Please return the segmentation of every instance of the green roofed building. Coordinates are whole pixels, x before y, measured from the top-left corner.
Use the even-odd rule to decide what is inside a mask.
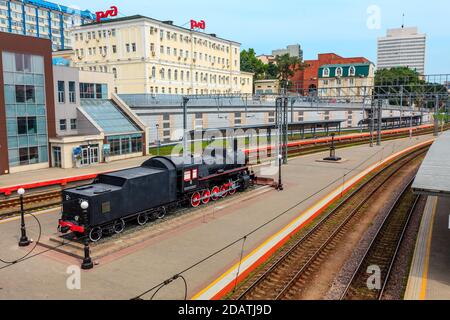
[[[319,80],[318,95],[325,98],[340,100],[345,100],[349,102],[361,102],[364,100],[364,96],[369,96],[372,94],[374,83],[375,67],[373,63],[370,62],[366,63],[339,64],[327,65],[320,66],[318,76]]]

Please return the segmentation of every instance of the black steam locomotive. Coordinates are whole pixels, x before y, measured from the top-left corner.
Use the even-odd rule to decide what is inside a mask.
[[[100,240],[105,233],[119,234],[124,231],[127,222],[135,221],[140,225],[145,225],[149,220],[162,218],[172,209],[186,205],[197,207],[246,189],[253,183],[255,176],[249,169],[244,154],[238,151],[230,152],[223,149],[209,152],[210,156],[196,157],[155,157],[148,160],[139,167],[106,174],[101,174],[92,184],[63,191],[63,209],[58,228],[62,234],[72,232],[79,236],[88,234],[91,241],[95,242]],[[81,202],[87,202],[89,206],[84,213],[81,208]]]

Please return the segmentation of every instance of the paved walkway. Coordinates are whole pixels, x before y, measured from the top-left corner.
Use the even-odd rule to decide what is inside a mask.
[[[88,167],[67,169],[53,168],[43,169],[12,174],[6,175],[0,175],[0,188],[5,188],[24,184],[41,182],[44,181],[54,180],[100,173],[124,169],[141,165],[148,157],[139,157],[135,158],[94,165]]]
[[[68,178],[89,175],[124,169],[141,165],[144,161],[151,156],[147,156],[111,162],[112,163],[103,163],[86,167],[69,169],[50,168],[5,175],[0,175],[0,189],[14,187],[22,185]],[[384,133],[394,132],[399,130],[408,131],[408,128],[401,128],[403,129],[383,130]],[[352,134],[348,134],[337,138],[360,136],[359,132]],[[415,127],[414,129],[429,127],[431,125],[421,125],[423,126]],[[313,141],[314,139],[309,140],[302,141],[306,143]]]
[[[449,217],[450,198],[429,197],[424,213],[423,219],[420,228],[407,288],[405,295],[405,300],[450,300],[450,215]]]
[[[42,254],[4,269],[0,262],[0,299],[129,299],[193,265],[208,256],[270,220],[274,220],[247,239],[242,253],[243,242],[239,242],[224,250],[219,254],[184,273],[188,286],[188,298],[193,296],[235,264],[241,256],[249,254],[269,237],[283,228],[342,184],[344,173],[351,179],[367,168],[396,152],[431,139],[431,135],[417,138],[397,140],[383,143],[383,147],[361,146],[339,150],[338,154],[348,161],[341,164],[318,163],[316,160],[323,158],[326,153],[305,156],[292,160],[283,168],[285,192],[272,191],[259,197],[223,208],[217,203],[215,213],[209,215],[202,221],[190,224],[114,255],[97,261],[98,265],[91,271],[81,273],[81,290],[72,290],[78,283],[76,279],[77,272],[75,268],[81,261],[53,252]],[[18,220],[0,222],[0,259],[16,259],[25,252],[17,248],[19,224]],[[180,278],[161,290],[156,299],[184,299],[184,285]],[[56,210],[39,216],[44,236],[55,233],[58,217]],[[37,238],[37,225],[31,218],[27,218],[27,224],[33,239]],[[75,271],[75,276],[70,274]]]

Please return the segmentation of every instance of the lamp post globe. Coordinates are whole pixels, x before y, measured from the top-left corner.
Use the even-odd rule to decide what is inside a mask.
[[[89,203],[86,201],[82,201],[80,205],[81,209],[83,210],[87,210],[89,207]]]
[[[88,212],[89,204],[87,201],[83,200],[80,204],[80,206],[83,212],[84,234],[84,258],[81,267],[84,270],[88,270],[93,269],[94,265],[90,256],[89,239],[87,227],[88,225]]]
[[[25,190],[24,188],[20,188],[17,192],[20,197],[20,202],[21,222],[21,235],[19,243],[19,247],[25,247],[29,245],[31,243],[26,234],[26,229],[24,215],[24,200]]]

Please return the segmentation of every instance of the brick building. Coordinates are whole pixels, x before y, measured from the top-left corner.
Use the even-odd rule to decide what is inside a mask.
[[[298,71],[295,74],[291,79],[293,84],[291,90],[291,91],[296,92],[302,95],[310,95],[310,93],[316,94],[319,84],[319,67],[326,65],[344,64],[361,63],[371,63],[368,59],[361,57],[357,57],[345,58],[338,55],[334,53],[328,53],[324,54],[319,54],[317,60],[306,60],[305,63],[307,66],[304,70]]]

